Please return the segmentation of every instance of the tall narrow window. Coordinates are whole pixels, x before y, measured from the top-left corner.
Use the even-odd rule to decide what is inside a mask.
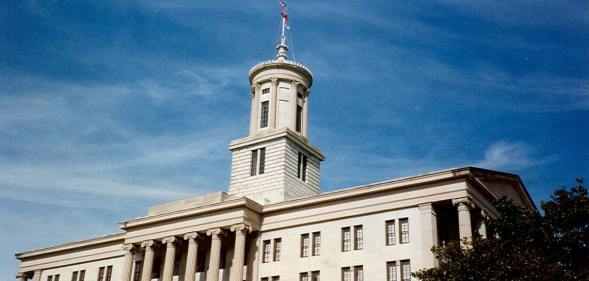
[[[387,262],[387,281],[397,281],[397,273],[396,262]]]
[[[260,128],[264,128],[268,127],[268,121],[269,105],[269,101],[263,101],[261,104],[261,109],[260,124]]]
[[[106,268],[106,276],[105,281],[111,281],[112,272],[113,266],[111,265]]]
[[[309,255],[309,234],[302,234],[301,237],[301,257],[308,257]]]
[[[250,171],[250,175],[253,176],[257,174],[257,162],[258,150],[252,150],[251,153],[251,158]]]
[[[271,245],[270,240],[264,240],[263,243],[263,258],[262,262],[265,263],[270,262],[270,255],[271,251],[270,249]]]
[[[77,281],[78,277],[78,271],[74,271],[73,273],[72,271],[72,276],[71,281]]]
[[[401,281],[410,281],[411,279],[411,277],[410,272],[411,274],[410,261],[408,260],[403,260],[405,261],[401,261]]]
[[[225,247],[222,247],[220,253],[220,260],[219,267],[220,269],[224,269],[226,268],[227,250]]]
[[[60,276],[61,275],[57,274],[55,275],[54,276],[54,281],[59,281],[60,277]]]
[[[354,226],[354,249],[357,250],[362,250],[363,248],[363,230],[362,225],[357,225],[359,226]]]
[[[142,269],[142,261],[139,261],[135,262],[134,278],[132,279],[135,281],[140,281]]]
[[[265,148],[260,148],[259,151],[259,165],[258,163],[259,170],[259,174],[264,174],[265,168]]]
[[[272,279],[272,281],[280,281],[280,277],[278,276],[273,276]]]
[[[297,173],[298,177],[299,178],[304,181],[306,181],[307,160],[307,156],[302,153],[299,152],[298,159],[298,169]]]
[[[350,227],[345,227],[343,228],[342,229],[342,251],[346,252],[351,250],[351,234]]]
[[[269,278],[268,277],[265,277],[261,278],[261,281],[269,281]]]
[[[400,243],[402,244],[409,243],[409,225],[408,218],[403,218],[405,219],[399,219],[400,231]]]
[[[296,118],[296,130],[297,132],[301,132],[302,130],[302,115],[303,107],[299,105],[297,105]]]
[[[104,279],[105,267],[100,267],[98,272],[98,276],[97,281],[104,281]]]
[[[354,269],[354,281],[363,281],[363,266],[355,266]]]
[[[53,276],[51,275],[47,277],[47,281],[53,281]]]
[[[312,272],[311,273],[311,281],[320,281],[320,271],[314,271]]]
[[[85,279],[85,270],[81,270],[79,275],[79,279],[77,280],[81,281],[84,281]]]
[[[319,232],[314,232],[312,238],[312,255],[314,256],[318,256],[320,255],[321,237],[321,233]]]
[[[273,260],[276,261],[280,261],[281,251],[281,238],[278,238],[274,239],[274,251]]]
[[[352,281],[351,271],[350,267],[346,267],[342,268],[342,281]]]
[[[204,272],[205,270],[206,259],[207,253],[206,251],[198,251],[197,255],[197,259],[196,272]]]
[[[299,280],[302,281],[309,281],[308,277],[308,273],[306,272],[302,272],[301,274],[300,272],[300,276]]]
[[[395,225],[395,221],[393,220],[388,220],[390,221],[386,221],[385,225],[386,235],[386,245],[395,245],[396,243]]]

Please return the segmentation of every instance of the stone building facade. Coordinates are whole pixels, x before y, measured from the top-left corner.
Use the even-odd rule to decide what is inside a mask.
[[[282,280],[319,281],[408,280],[410,271],[437,265],[431,250],[432,246],[448,241],[487,235],[485,220],[498,215],[490,202],[505,195],[527,208],[536,208],[518,175],[470,167],[456,168],[324,193],[319,191],[320,165],[325,156],[307,140],[310,90],[313,80],[311,72],[301,64],[286,59],[286,44],[280,44],[277,58],[254,66],[248,75],[251,85],[251,119],[249,136],[232,142],[229,147],[233,154],[229,190],[162,204],[150,207],[146,215],[120,223],[121,233],[15,254],[21,262],[17,277],[21,281],[190,281],[278,281]]]

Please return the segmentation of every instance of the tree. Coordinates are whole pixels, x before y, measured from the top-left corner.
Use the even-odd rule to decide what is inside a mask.
[[[412,275],[423,281],[510,280],[519,281],[566,280],[589,280],[589,197],[581,179],[572,189],[561,188],[555,191],[550,200],[541,204],[544,214],[518,206],[512,201],[503,198],[493,203],[499,214],[499,218],[489,221],[489,231],[494,234],[485,240],[474,236],[472,242],[462,241],[463,247],[459,241],[449,243],[432,249],[439,261],[438,267],[418,271]]]

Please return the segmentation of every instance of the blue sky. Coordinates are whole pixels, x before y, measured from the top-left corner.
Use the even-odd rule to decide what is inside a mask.
[[[280,18],[277,0],[226,1],[54,1],[10,0],[0,2],[0,225],[0,278],[13,279],[19,265],[13,257],[15,252],[118,232],[118,222],[145,214],[148,205],[228,188],[230,153],[226,147],[231,140],[248,135],[249,99],[247,72],[255,63],[274,57]],[[520,174],[536,203],[548,198],[554,187],[573,184],[575,177],[589,176],[589,1],[316,1],[290,0],[291,58],[307,65],[316,75],[310,98],[310,141],[322,149],[327,158],[322,165],[322,191],[326,191],[447,168],[472,165]]]

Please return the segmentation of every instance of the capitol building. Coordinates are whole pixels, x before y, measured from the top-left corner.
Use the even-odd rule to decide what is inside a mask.
[[[498,216],[491,202],[504,196],[527,208],[536,208],[518,175],[472,167],[455,168],[380,182],[324,193],[320,192],[320,165],[325,159],[320,149],[314,146],[308,138],[308,116],[313,76],[310,70],[302,64],[287,59],[288,48],[282,35],[276,58],[256,64],[249,72],[251,107],[249,135],[228,144],[232,155],[229,190],[151,206],[144,216],[120,222],[120,233],[19,253],[15,256],[21,262],[16,277],[21,281],[208,281],[357,281],[370,280],[405,281],[411,279],[410,272],[436,266],[437,262],[430,248],[446,242],[487,235],[486,220]]]

